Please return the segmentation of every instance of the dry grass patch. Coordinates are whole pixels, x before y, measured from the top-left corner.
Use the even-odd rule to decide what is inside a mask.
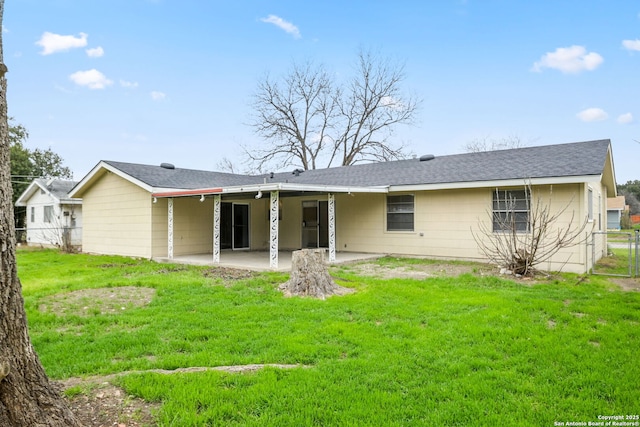
[[[39,306],[39,311],[53,313],[60,315],[72,315],[85,316],[101,314],[118,314],[130,309],[142,307],[148,305],[156,294],[156,289],[145,287],[124,286],[124,287],[83,289],[71,292],[52,295],[44,298],[42,302]]]

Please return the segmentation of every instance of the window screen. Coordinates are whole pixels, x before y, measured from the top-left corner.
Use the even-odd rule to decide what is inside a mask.
[[[400,195],[398,196],[387,196],[387,231],[414,231],[414,195]]]
[[[509,231],[514,230],[520,232],[525,232],[529,230],[530,197],[527,190],[496,190],[493,194],[493,231]]]

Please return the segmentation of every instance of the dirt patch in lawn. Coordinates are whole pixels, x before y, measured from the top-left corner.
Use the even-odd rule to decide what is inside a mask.
[[[613,283],[621,287],[620,288],[624,291],[630,292],[634,291],[636,292],[640,292],[640,278],[613,278],[609,280]]]
[[[156,426],[156,414],[162,404],[158,402],[149,402],[129,395],[121,388],[110,383],[117,377],[135,373],[145,373],[149,372],[168,375],[179,373],[187,373],[211,371],[219,371],[231,373],[253,372],[268,367],[283,369],[291,369],[306,366],[302,365],[272,364],[252,364],[229,366],[180,368],[173,370],[154,369],[145,371],[134,371],[102,376],[95,376],[87,378],[71,378],[53,383],[61,392],[66,391],[66,399],[72,411],[83,426],[88,427],[105,427],[109,426],[122,427]]]
[[[122,389],[107,382],[86,385],[72,389],[64,383],[57,383],[58,388],[69,391],[70,395],[66,397],[67,402],[81,425],[88,427],[131,427],[156,426],[155,413],[160,407],[160,403],[150,402],[128,395]],[[73,389],[79,393],[70,393]]]
[[[357,275],[372,276],[383,279],[401,278],[416,279],[424,279],[432,277],[450,277],[468,273],[484,275],[497,274],[498,272],[490,266],[479,265],[470,265],[454,263],[436,263],[414,264],[407,266],[391,266],[381,265],[374,263],[367,262],[350,264],[346,267],[349,272]]]
[[[225,267],[214,267],[204,270],[203,275],[209,278],[219,278],[223,280],[238,280],[247,279],[256,275],[253,271],[241,269]]]
[[[115,314],[124,312],[128,310],[148,305],[156,294],[156,290],[152,288],[127,286],[127,287],[84,289],[66,293],[60,293],[44,298],[39,307],[40,312],[49,312],[61,315],[73,315],[86,316],[100,314]]]

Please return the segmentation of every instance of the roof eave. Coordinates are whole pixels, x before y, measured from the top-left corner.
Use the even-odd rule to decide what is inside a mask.
[[[502,180],[475,181],[471,182],[436,183],[430,184],[416,184],[389,186],[389,192],[417,191],[438,190],[459,189],[482,188],[521,186],[525,184],[538,185],[565,184],[592,182],[596,182],[600,180],[600,175],[585,175],[581,176],[555,177],[529,178],[518,178]]]
[[[150,193],[154,191],[154,188],[104,161],[101,161],[69,192],[69,198],[79,198],[88,187],[105,171],[111,172],[120,177],[142,188]]]
[[[384,186],[361,187],[359,186],[339,186],[329,185],[307,184],[281,183],[271,183],[267,184],[256,184],[237,186],[195,189],[171,190],[161,190],[153,192],[152,196],[157,198],[180,197],[186,197],[198,195],[208,195],[223,194],[227,195],[234,194],[252,193],[278,191],[314,192],[337,193],[384,193],[388,192],[388,187]]]

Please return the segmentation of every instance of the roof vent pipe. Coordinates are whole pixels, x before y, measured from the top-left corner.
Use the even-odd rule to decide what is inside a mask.
[[[173,164],[169,163],[161,163],[160,166],[162,168],[171,170],[175,169],[175,166]]]
[[[433,160],[436,157],[432,154],[428,154],[420,157],[419,160],[421,162]]]

